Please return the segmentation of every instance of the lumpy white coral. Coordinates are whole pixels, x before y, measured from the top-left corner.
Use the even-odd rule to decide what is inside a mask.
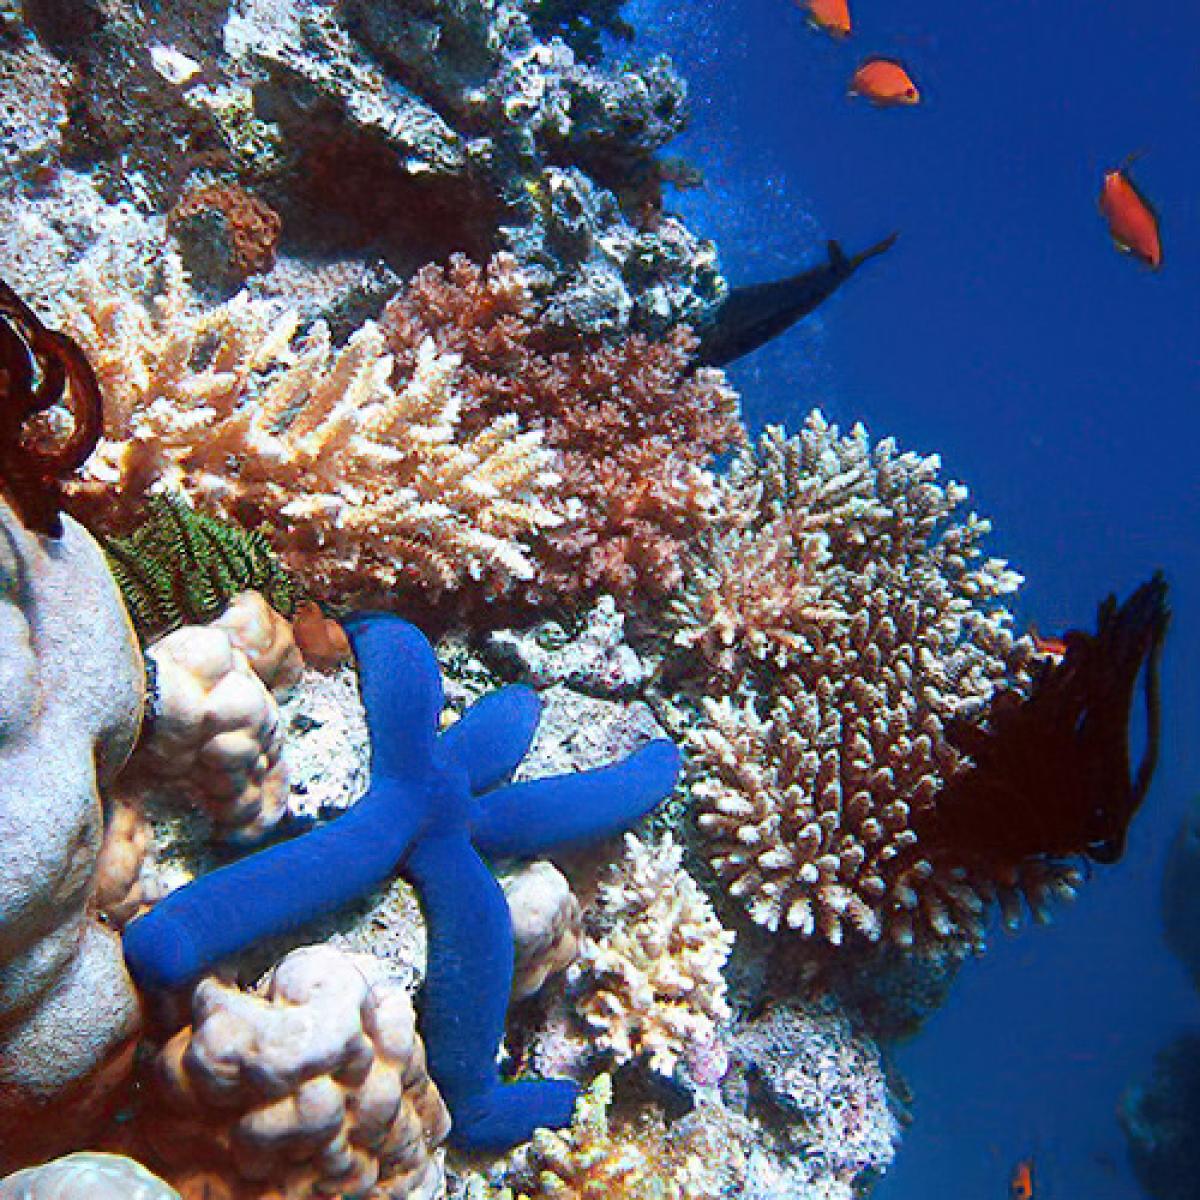
[[[393,362],[378,326],[368,320],[337,350],[320,322],[298,336],[296,315],[242,292],[220,306],[197,312],[188,307],[182,279],[169,256],[167,289],[148,307],[116,281],[85,274],[67,325],[90,354],[107,398],[105,436],[76,489],[76,506],[102,525],[152,487],[164,485],[183,493],[200,509],[253,527],[263,524],[285,563],[317,594],[384,593],[405,582],[442,591],[474,581],[493,592],[534,574],[528,539],[559,521],[546,502],[557,477],[540,432],[520,430],[516,416],[502,416],[468,433],[460,427],[461,402],[454,386],[459,359],[424,341],[407,380],[392,386]]]
[[[723,929],[706,897],[682,865],[682,850],[669,835],[657,844],[644,842],[632,834],[626,836],[626,853],[601,888],[596,924],[601,927],[588,937],[568,975],[578,994],[576,1010],[595,1035],[596,1044],[621,1064],[643,1055],[651,1068],[668,1075],[691,1046],[713,1042],[717,1028],[730,1017],[722,969],[733,945],[734,935]]]
[[[327,1195],[354,1195],[380,1200],[432,1200],[442,1188],[441,1143],[450,1128],[448,1114],[427,1072],[411,1002],[405,988],[386,979],[372,984],[363,971],[370,962],[323,945],[294,950],[273,971],[259,994],[249,994],[210,978],[194,990],[191,1023],[158,1052],[151,1097],[137,1129],[161,1173],[187,1195],[221,1195],[240,1200],[270,1196],[298,1200]]]

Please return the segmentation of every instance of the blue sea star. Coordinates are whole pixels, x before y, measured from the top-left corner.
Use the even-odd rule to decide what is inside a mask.
[[[438,663],[428,642],[416,627],[392,615],[363,613],[345,623],[356,657],[372,750],[370,787],[353,808],[328,825],[203,876],[172,894],[126,929],[124,947],[129,971],[148,990],[180,988],[261,939],[293,933],[315,918],[346,905],[401,873],[415,886],[425,917],[428,941],[427,969],[421,993],[420,1023],[429,1069],[452,1115],[451,1143],[465,1150],[498,1153],[528,1139],[536,1127],[562,1127],[570,1122],[577,1089],[569,1080],[501,1082],[496,1063],[513,977],[513,937],[507,902],[487,862],[538,855],[603,839],[630,826],[671,793],[681,761],[673,742],[658,738],[611,767],[502,786],[529,749],[541,712],[536,692],[520,686],[505,687],[482,698],[442,734],[438,732],[444,699]]]

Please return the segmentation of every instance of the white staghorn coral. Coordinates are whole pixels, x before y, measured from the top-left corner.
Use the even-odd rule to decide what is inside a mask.
[[[939,459],[899,452],[891,439],[873,445],[860,426],[844,437],[815,412],[798,438],[770,429],[756,448],[741,454],[724,489],[723,501],[744,528],[772,540],[785,528],[820,532],[828,557],[796,562],[813,604],[845,617],[822,625],[821,635],[790,644],[775,638],[775,669],[754,674],[755,643],[749,644],[739,693],[704,702],[704,719],[691,740],[702,775],[695,790],[713,865],[758,923],[841,944],[849,926],[871,940],[887,939],[905,946],[938,940],[977,945],[993,885],[935,857],[919,843],[912,821],[963,764],[944,734],[949,721],[978,719],[999,689],[1022,686],[1033,646],[1014,637],[1004,600],[1019,587],[1020,576],[980,550],[990,525],[973,513],[960,515],[967,489],[938,481]]]
[[[626,853],[601,889],[598,920],[604,930],[588,937],[568,977],[578,994],[577,1011],[597,1035],[596,1044],[622,1063],[644,1055],[651,1069],[669,1075],[691,1046],[713,1042],[718,1026],[730,1017],[722,969],[733,946],[734,934],[723,929],[706,897],[682,865],[682,850],[668,834],[659,844],[648,843],[626,834]]]
[[[179,267],[168,259],[167,287],[149,308],[112,282],[86,275],[67,325],[92,357],[108,401],[104,439],[76,490],[76,503],[101,524],[111,522],[114,505],[127,507],[156,485],[184,492],[201,509],[253,527],[262,524],[283,559],[317,595],[388,592],[407,582],[441,592],[474,581],[490,594],[534,573],[526,539],[559,521],[544,501],[558,480],[540,432],[520,430],[516,416],[502,416],[468,435],[460,428],[455,355],[439,353],[429,338],[420,346],[411,375],[400,388],[388,382],[394,365],[378,326],[368,321],[337,351],[321,322],[298,336],[296,315],[242,292],[221,306],[198,313],[190,311]]]

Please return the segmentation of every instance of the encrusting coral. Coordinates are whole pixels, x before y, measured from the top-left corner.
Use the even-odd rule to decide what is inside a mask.
[[[539,1126],[560,1126],[569,1120],[576,1087],[564,1080],[502,1082],[496,1062],[513,981],[513,930],[504,894],[485,861],[532,857],[614,835],[645,815],[672,790],[681,764],[674,743],[660,738],[609,767],[501,786],[527,753],[541,714],[536,694],[513,686],[487,695],[439,735],[444,696],[437,658],[416,627],[386,614],[363,614],[346,623],[355,654],[372,749],[370,788],[346,814],[314,831],[259,852],[181,888],[127,927],[124,938],[126,960],[138,984],[149,990],[178,989],[261,939],[295,932],[307,922],[373,891],[399,870],[415,886],[426,922],[428,949],[420,1022],[431,1074],[453,1117],[452,1143],[464,1149],[499,1152],[526,1139]]]
[[[845,437],[814,413],[799,436],[789,439],[775,428],[737,459],[721,494],[731,532],[704,551],[691,570],[681,637],[736,674],[727,696],[703,703],[704,718],[692,736],[700,828],[714,868],[759,924],[841,943],[849,931],[907,946],[946,940],[973,945],[981,940],[990,885],[957,866],[932,863],[913,826],[965,763],[945,733],[950,722],[979,719],[1000,689],[1022,686],[1034,649],[1030,639],[1016,639],[1004,601],[1018,587],[1020,576],[980,548],[989,524],[974,514],[960,515],[967,489],[938,481],[939,459],[899,452],[891,439],[873,445],[860,426]],[[781,565],[737,591],[724,587],[719,555],[762,555],[750,539],[755,535],[782,542],[772,561]]]
[[[491,594],[535,573],[527,542],[535,533],[558,522],[546,502],[557,477],[539,432],[520,429],[513,414],[464,429],[456,381],[457,359],[426,340],[415,352],[408,377],[392,386],[393,364],[379,329],[368,321],[336,352],[320,322],[296,340],[296,317],[245,293],[199,313],[189,310],[177,263],[168,255],[166,288],[148,308],[122,284],[86,273],[69,323],[92,356],[108,401],[103,439],[72,496],[72,507],[100,531],[119,532],[152,489],[180,492],[200,510],[252,529],[262,528],[283,561],[315,596],[390,595],[405,585],[439,591],[472,584]]]
[[[278,964],[255,993],[245,993],[209,977],[194,990],[191,1022],[158,1051],[135,1124],[135,1149],[189,1200],[259,1200],[344,1195],[430,1200],[442,1194],[441,1144],[449,1130],[449,1115],[426,1071],[425,1056],[408,991],[391,980],[370,981],[363,968],[370,964],[325,945],[295,950]]]
[[[719,1027],[731,1017],[722,970],[732,948],[735,935],[723,929],[706,897],[682,865],[682,850],[668,834],[659,844],[648,844],[629,833],[624,856],[601,888],[597,910],[589,919],[590,931],[568,976],[574,991],[573,1007],[594,1034],[596,1048],[611,1054],[618,1065],[642,1057],[652,1070],[670,1076],[680,1058],[696,1046],[713,1044]]]
[[[539,430],[559,456],[561,481],[554,506],[559,522],[540,539],[538,575],[522,586],[532,600],[570,600],[608,591],[626,606],[665,595],[680,582],[683,549],[707,525],[715,497],[715,479],[710,470],[716,456],[742,441],[737,398],[720,371],[691,369],[695,338],[681,327],[659,340],[630,335],[617,344],[578,339],[566,346],[555,331],[538,320],[522,273],[510,256],[498,255],[484,269],[457,255],[447,267],[425,267],[387,308],[382,322],[399,380],[413,370],[430,337],[440,352],[458,356],[464,428],[486,428],[503,414],[516,414],[524,428]]]
[[[0,481],[0,1170],[12,1169],[74,1147],[69,1139],[85,1135],[128,1079],[141,1013],[114,934],[95,919],[93,904],[104,832],[100,787],[111,783],[132,749],[142,717],[144,670],[137,643],[99,547],[76,522],[64,516],[57,541],[27,529],[6,499],[7,480]]]
[[[178,240],[185,261],[194,272],[234,287],[251,275],[268,272],[274,264],[281,227],[280,216],[268,205],[238,185],[226,182],[208,184],[188,190],[175,204],[168,215],[168,228]]]

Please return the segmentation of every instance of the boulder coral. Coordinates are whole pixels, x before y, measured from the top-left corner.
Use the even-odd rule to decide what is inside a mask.
[[[192,799],[209,816],[220,839],[242,844],[256,842],[279,822],[286,810],[289,777],[283,757],[283,733],[278,704],[237,643],[257,631],[244,629],[245,601],[241,609],[210,625],[181,627],[149,646],[145,655],[154,668],[155,685],[146,736],[139,745],[132,768],[142,782],[157,793],[170,792],[173,800]],[[277,674],[279,655],[257,655],[268,674]],[[284,642],[296,653],[289,631]],[[274,626],[264,626],[270,636]]]
[[[373,981],[363,972],[373,964],[325,945],[294,950],[278,964],[256,992],[247,993],[208,977],[194,989],[191,1023],[171,1038],[155,1057],[147,1094],[136,1123],[138,1150],[189,1200],[205,1197],[227,1200],[298,1200],[334,1194],[393,1200],[433,1200],[442,1189],[441,1144],[449,1130],[449,1115],[426,1071],[424,1051],[407,991],[391,980]]]
[[[79,1152],[42,1165],[20,1171],[0,1181],[0,1200],[180,1200],[179,1193],[136,1162],[122,1156],[104,1153]]]
[[[112,781],[132,750],[142,717],[144,668],[132,628],[100,549],[77,522],[63,517],[61,539],[51,540],[26,529],[4,496],[0,495],[0,1168],[14,1168],[54,1153],[68,1137],[81,1137],[128,1075],[141,1015],[135,990],[126,972],[117,936],[94,919],[91,909],[103,836],[101,788]]]
[[[501,879],[512,923],[514,946],[514,972],[512,994],[514,1000],[525,999],[537,993],[548,978],[565,970],[576,959],[582,938],[580,906],[565,877],[550,862],[541,861],[530,864]]]

